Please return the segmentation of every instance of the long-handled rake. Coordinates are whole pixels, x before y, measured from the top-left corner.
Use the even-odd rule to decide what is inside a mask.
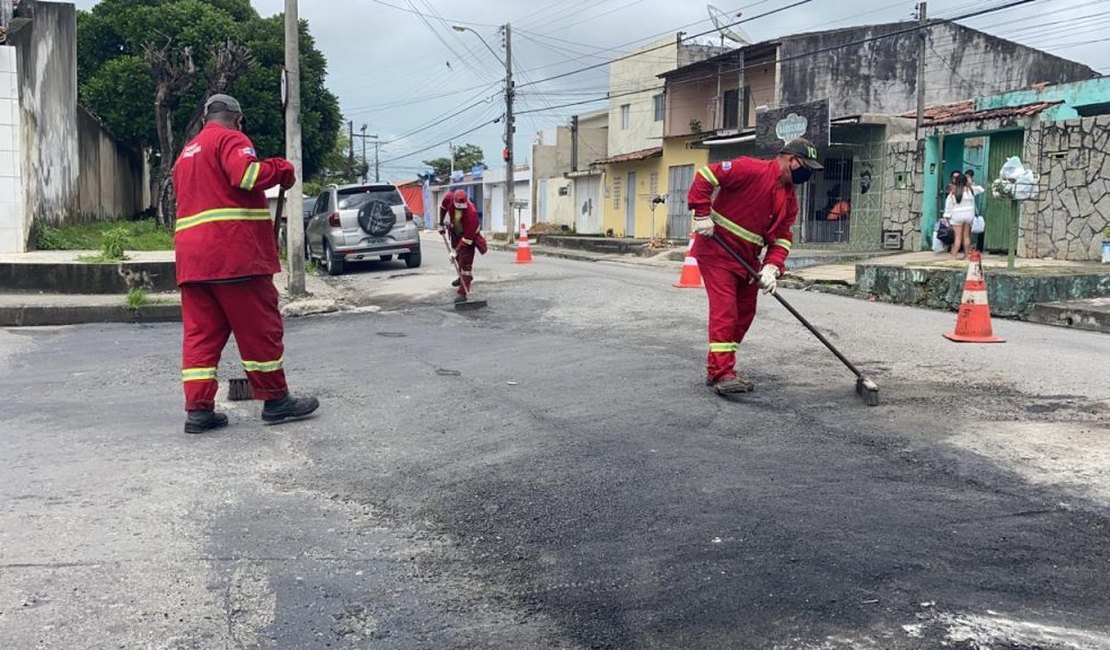
[[[857,377],[856,391],[868,406],[877,406],[879,402],[879,387],[875,382],[863,375],[861,371],[851,362],[822,334],[805,318],[777,292],[771,294],[844,364]],[[719,238],[711,236],[732,258],[740,264],[753,280],[757,276],[755,270],[731,247]]]

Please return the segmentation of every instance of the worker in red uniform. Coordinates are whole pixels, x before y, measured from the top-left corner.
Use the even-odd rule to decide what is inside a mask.
[[[184,332],[182,373],[187,411],[185,433],[201,433],[227,425],[227,416],[215,411],[218,362],[230,334],[234,334],[255,399],[264,400],[263,422],[273,424],[305,417],[320,406],[316,398],[296,398],[289,395],[283,368],[283,325],[272,275],[280,270],[277,247],[264,190],[279,184],[287,189],[296,181],[293,165],[281,158],[259,160],[250,140],[241,130],[245,119],[238,100],[218,93],[205,103],[205,127],[183,149],[174,167],[173,181],[177,202],[175,234],[176,279],[180,288]]]
[[[770,295],[776,290],[778,277],[785,271],[785,262],[792,245],[792,229],[798,210],[795,187],[809,179],[813,171],[824,169],[817,159],[817,151],[809,141],[800,138],[788,141],[773,160],[764,160],[742,157],[709,165],[699,170],[688,193],[688,206],[694,213],[695,240],[692,252],[697,261],[709,299],[709,352],[707,358],[707,384],[720,394],[745,393],[755,388],[752,382],[737,375],[735,368],[736,353],[755,316],[758,290]],[[733,249],[759,273],[754,279],[710,237],[715,237]],[[760,255],[766,246],[766,252],[761,262]]]
[[[452,259],[458,263],[460,276],[452,285],[459,287],[455,302],[465,302],[473,279],[472,272],[476,250],[484,254],[487,248],[485,240],[480,231],[480,221],[476,207],[469,199],[465,190],[458,189],[448,193],[440,207],[441,226],[440,233],[449,232]]]

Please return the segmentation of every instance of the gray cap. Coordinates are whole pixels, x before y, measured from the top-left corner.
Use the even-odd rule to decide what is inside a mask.
[[[209,114],[211,105],[215,103],[224,103],[227,107],[228,111],[240,114],[241,116],[243,114],[240,103],[234,98],[225,94],[214,94],[208,98],[205,104],[205,115]]]

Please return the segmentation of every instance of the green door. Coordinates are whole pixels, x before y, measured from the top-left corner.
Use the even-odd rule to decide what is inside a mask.
[[[988,189],[985,200],[985,217],[986,227],[984,237],[984,247],[987,251],[1004,252],[1008,249],[1011,208],[1011,201],[1006,199],[997,199],[990,196],[989,187],[991,183],[997,176],[1007,158],[1011,156],[1022,156],[1024,144],[1024,130],[1019,130],[992,134],[989,138],[988,166],[979,184]]]

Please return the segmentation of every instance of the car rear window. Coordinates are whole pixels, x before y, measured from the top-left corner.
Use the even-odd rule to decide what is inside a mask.
[[[338,195],[339,209],[343,210],[358,209],[371,200],[382,200],[392,206],[404,205],[403,200],[399,192],[394,189],[382,189],[380,190],[358,191],[358,190],[341,193]]]

